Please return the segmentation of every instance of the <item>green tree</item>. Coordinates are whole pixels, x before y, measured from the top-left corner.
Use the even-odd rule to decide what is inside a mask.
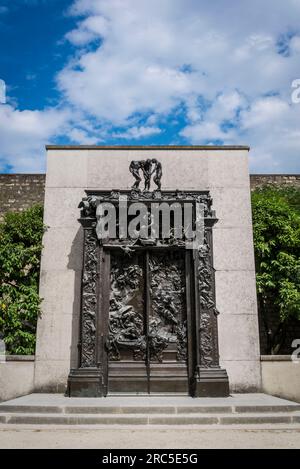
[[[42,245],[42,236],[44,231],[43,222],[43,206],[37,205],[22,212],[10,212],[4,215],[4,219],[0,226],[0,333],[6,345],[6,354],[34,354],[35,348],[35,336],[37,319],[40,313],[40,300],[38,292],[40,260]]]
[[[267,338],[267,352],[273,354],[278,353],[285,339],[286,327],[291,318],[300,319],[300,189],[294,188],[285,188],[265,187],[252,192],[252,204],[254,239],[256,266],[256,276],[259,311],[264,322]],[[270,321],[272,317],[276,320],[277,326],[275,330],[270,330]]]

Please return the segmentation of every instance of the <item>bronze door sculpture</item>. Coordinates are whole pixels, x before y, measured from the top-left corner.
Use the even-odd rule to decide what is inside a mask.
[[[80,329],[78,341],[78,365],[70,370],[68,381],[67,396],[105,397],[108,393],[187,393],[195,397],[214,396],[228,396],[229,384],[226,370],[220,367],[219,362],[217,318],[218,314],[215,298],[215,273],[213,265],[213,227],[217,221],[212,205],[212,200],[208,191],[143,191],[138,190],[139,165],[144,165],[144,161],[134,162],[130,167],[136,178],[136,186],[130,190],[98,191],[87,191],[79,206],[81,210],[80,222],[83,228],[83,254],[81,292]],[[192,207],[192,226],[196,221],[196,206],[203,206],[203,241],[195,246],[189,246],[184,239],[177,238],[173,232],[175,214],[171,221],[170,237],[165,239],[160,224],[153,236],[120,236],[120,219],[125,197],[128,203],[128,226],[133,215],[129,211],[131,204],[140,203],[146,208],[145,216],[139,221],[142,228],[152,229],[152,208],[158,204],[166,209],[176,206],[183,210],[186,205]],[[114,207],[114,220],[118,230],[110,232],[100,237],[104,204]],[[155,183],[160,188],[161,165],[152,160],[157,176]],[[181,231],[184,225],[178,224]]]
[[[170,252],[159,249],[139,249],[130,257],[121,250],[113,250],[110,254],[110,290],[107,339],[106,346],[108,363],[107,378],[107,392],[165,393],[174,392],[188,393],[188,352],[187,321],[186,272],[186,253],[182,250],[174,250]]]

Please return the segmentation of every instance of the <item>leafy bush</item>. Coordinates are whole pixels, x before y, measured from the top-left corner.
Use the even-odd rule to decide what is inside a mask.
[[[284,340],[286,326],[291,318],[300,319],[300,189],[294,188],[284,188],[267,187],[255,190],[252,194],[252,203],[256,273],[259,311],[262,316],[267,334],[267,353],[278,353]],[[277,329],[270,331],[270,318],[276,319]]]
[[[10,212],[4,215],[4,219],[0,226],[0,333],[6,345],[6,354],[34,354],[35,348],[35,336],[37,319],[40,313],[40,300],[38,292],[40,260],[42,246],[43,224],[43,206],[37,205],[22,212]]]

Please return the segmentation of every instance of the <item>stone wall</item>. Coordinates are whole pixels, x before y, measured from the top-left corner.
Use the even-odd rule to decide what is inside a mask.
[[[299,358],[297,361],[293,362],[290,355],[278,355],[276,356],[261,356],[262,387],[263,392],[282,398],[298,402],[300,402],[300,389],[299,385],[300,379],[300,365]]]
[[[0,174],[0,221],[6,211],[21,211],[31,206],[36,203],[44,203],[45,179],[45,174]],[[252,174],[250,177],[250,185],[252,190],[266,184],[290,186],[295,186],[300,187],[300,174],[283,175],[261,174]]]
[[[0,402],[8,400],[31,393],[34,389],[34,369],[35,365],[34,356],[7,356],[5,361],[0,361]]]
[[[21,211],[37,203],[44,203],[45,178],[45,174],[0,174],[0,221],[2,218],[4,213],[8,211]]]
[[[300,187],[300,174],[250,174],[250,182],[251,190],[265,185],[288,186],[293,186]]]

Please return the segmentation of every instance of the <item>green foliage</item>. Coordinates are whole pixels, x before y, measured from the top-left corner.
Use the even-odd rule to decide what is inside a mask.
[[[44,231],[43,222],[43,206],[37,205],[22,212],[10,212],[5,215],[3,221],[0,225],[0,334],[4,340],[7,354],[34,354],[35,348],[35,336],[37,319],[40,313],[40,300],[38,292],[40,260],[42,245],[42,236]]]
[[[272,337],[268,337],[269,343],[269,352],[276,353],[280,349],[285,327],[290,318],[300,319],[300,189],[294,188],[282,188],[267,187],[256,190],[252,193],[252,203],[254,238],[259,309],[266,323],[271,314],[277,316],[278,330]]]

